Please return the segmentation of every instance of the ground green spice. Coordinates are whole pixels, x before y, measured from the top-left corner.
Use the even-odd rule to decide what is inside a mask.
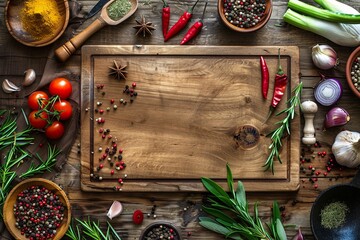
[[[322,209],[320,214],[321,218],[321,224],[324,228],[331,229],[336,228],[341,226],[345,223],[346,215],[349,211],[349,209],[345,203],[338,201],[329,204]]]
[[[128,1],[130,0],[115,0],[114,2],[110,4],[107,8],[108,15],[112,20],[116,21],[120,19],[129,12],[131,8],[131,3]]]

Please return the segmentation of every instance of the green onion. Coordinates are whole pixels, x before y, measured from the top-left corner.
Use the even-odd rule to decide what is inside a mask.
[[[360,14],[350,14],[337,12],[333,12],[328,10],[319,8],[309,4],[302,2],[298,0],[289,0],[288,5],[289,8],[300,13],[320,19],[331,22],[356,24],[360,23]]]
[[[325,9],[329,10],[329,11],[342,13],[351,14],[359,14],[359,12],[357,10],[350,6],[341,2],[334,0],[314,0],[315,2]]]
[[[360,25],[356,24],[343,24],[330,22],[307,16],[298,13],[288,8],[283,17],[284,21],[296,27],[300,28],[304,30],[309,31],[324,37],[337,44],[342,46],[353,47],[360,45]]]

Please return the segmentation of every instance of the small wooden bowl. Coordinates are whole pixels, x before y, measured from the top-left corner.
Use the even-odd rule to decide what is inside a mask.
[[[168,222],[162,221],[158,221],[160,222],[155,222],[148,225],[142,232],[139,238],[139,240],[144,240],[147,234],[151,231],[160,226],[166,227],[173,230],[174,238],[176,240],[180,240],[182,239],[179,231],[174,225]]]
[[[43,38],[36,38],[26,31],[22,25],[21,17],[19,13],[21,12],[25,5],[23,4],[27,1],[21,0],[7,0],[5,11],[5,19],[6,25],[10,34],[19,42],[25,45],[35,47],[40,47],[48,45],[52,43],[58,39],[63,33],[68,25],[70,14],[68,0],[54,0],[57,4],[59,13],[61,17],[60,21],[51,36],[47,36]]]
[[[223,2],[224,4],[224,0],[218,0],[218,12],[221,19],[224,24],[229,28],[235,31],[240,32],[244,32],[244,33],[248,32],[252,32],[258,30],[264,26],[267,23],[271,16],[272,10],[272,0],[266,0],[266,6],[264,14],[257,24],[253,26],[248,28],[240,27],[234,25],[227,20],[225,16]]]
[[[360,91],[355,87],[353,81],[352,83],[351,74],[351,69],[353,64],[357,57],[360,57],[360,47],[357,47],[350,55],[347,61],[346,68],[346,79],[349,86],[353,93],[359,98],[360,98]],[[359,83],[360,85],[360,82]]]
[[[66,233],[70,223],[71,219],[71,208],[70,203],[65,193],[58,185],[51,181],[46,179],[40,178],[32,178],[23,181],[16,185],[11,191],[7,197],[3,209],[3,218],[6,226],[8,230],[16,240],[29,240],[25,236],[21,234],[20,230],[15,226],[15,218],[13,210],[13,207],[16,202],[18,194],[31,186],[42,186],[55,193],[59,197],[65,208],[64,217],[63,221],[61,225],[57,230],[57,232],[53,239],[54,240],[60,240]]]

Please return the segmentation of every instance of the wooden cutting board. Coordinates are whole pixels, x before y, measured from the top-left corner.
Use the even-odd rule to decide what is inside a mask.
[[[277,71],[278,49],[281,48],[281,64],[285,73],[290,77],[286,92],[276,111],[284,109],[293,89],[299,82],[299,48],[292,46],[170,46],[151,46],[137,45],[135,46],[86,46],[82,47],[81,98],[81,177],[82,189],[86,191],[152,191],[204,191],[200,178],[204,176],[214,179],[222,185],[226,186],[226,163],[230,164],[235,179],[243,181],[247,191],[293,191],[299,188],[300,127],[299,108],[291,126],[291,135],[283,139],[283,147],[281,152],[282,164],[276,161],[274,175],[269,171],[264,171],[263,165],[267,157],[270,140],[266,135],[276,127],[275,123],[285,116],[274,116],[265,123],[274,87],[274,77]],[[270,84],[268,100],[263,100],[261,93],[261,76],[259,59],[263,55],[268,65],[270,76]],[[108,74],[115,60],[120,66],[126,66],[126,79],[119,80]],[[132,97],[125,90],[127,86],[138,95]],[[136,87],[132,89],[132,82],[136,82]],[[119,178],[123,179],[123,184],[117,182]],[[117,158],[121,155],[123,163]],[[110,131],[104,135],[103,130]],[[116,153],[111,154],[113,147]],[[107,155],[106,148],[111,150]],[[119,166],[124,163],[125,169]]]

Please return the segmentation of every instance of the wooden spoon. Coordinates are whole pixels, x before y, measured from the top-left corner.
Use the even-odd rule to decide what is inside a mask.
[[[128,18],[137,10],[138,6],[138,0],[128,0],[131,4],[131,8],[129,12],[120,19],[115,21],[108,16],[107,7],[116,0],[111,0],[102,8],[100,16],[84,30],[76,36],[71,39],[59,48],[55,50],[55,55],[60,61],[64,62],[92,35],[103,27],[107,25],[117,25],[119,24]]]

